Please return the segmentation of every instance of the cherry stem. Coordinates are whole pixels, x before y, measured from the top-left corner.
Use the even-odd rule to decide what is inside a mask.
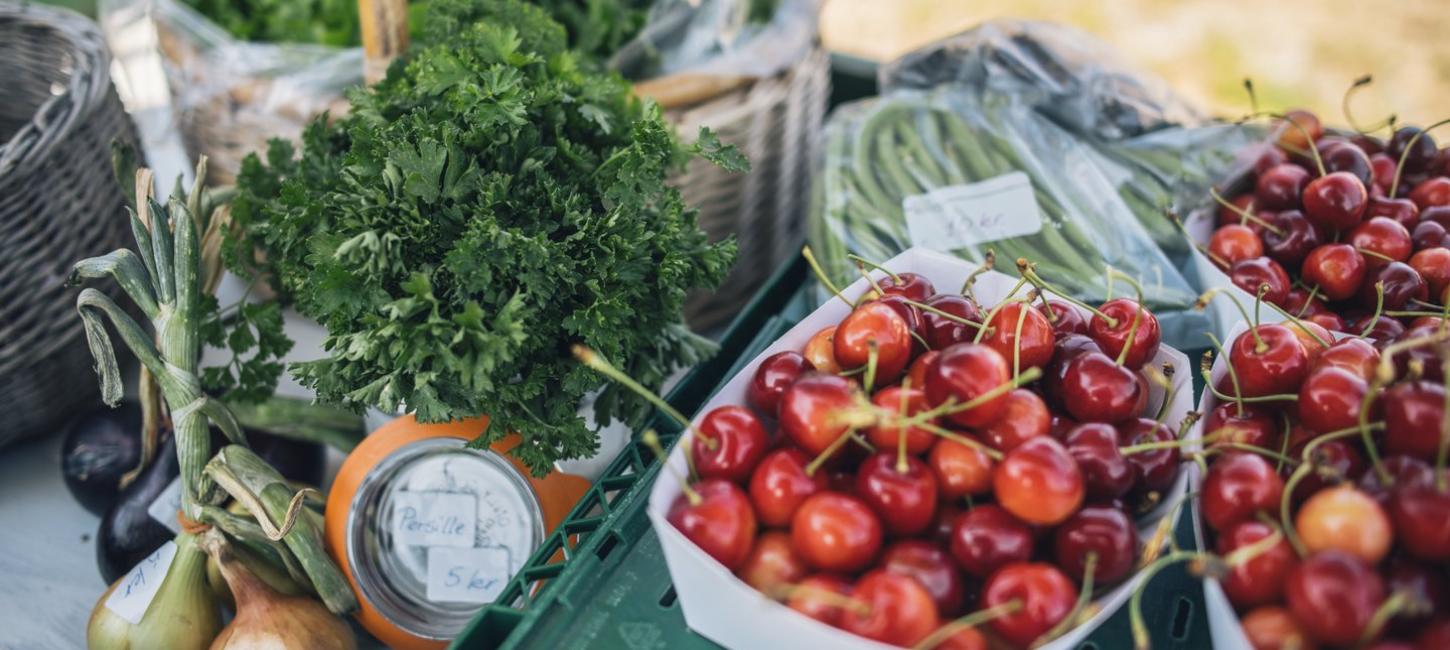
[[[1320,291],[1320,287],[1317,284],[1310,288],[1309,293],[1299,311],[1295,317],[1302,318],[1311,305],[1316,298],[1319,291]]]
[[[1283,113],[1265,111],[1252,113],[1248,118],[1259,117],[1272,117],[1284,121],[1297,130],[1304,136],[1320,177],[1324,176],[1328,173],[1316,144],[1309,132],[1297,120]]]
[[[1219,193],[1215,187],[1210,187],[1209,190],[1211,197],[1222,206],[1228,209],[1239,216],[1244,221],[1253,223],[1274,234],[1282,237],[1286,234],[1282,229],[1255,215],[1243,208],[1227,200]]]
[[[1228,298],[1240,313],[1245,323],[1252,323],[1253,325],[1248,331],[1255,341],[1256,352],[1263,353],[1268,347],[1257,332],[1257,318],[1251,318],[1248,311],[1233,293],[1228,291],[1226,287],[1217,287],[1203,293],[1195,304],[1195,308],[1202,310],[1206,308],[1211,300],[1216,296],[1221,294]],[[1224,353],[1220,348],[1220,354]]]
[[[913,650],[931,650],[963,630],[975,627],[984,623],[1016,612],[1024,606],[1022,599],[1014,599],[1009,601],[965,615],[942,626],[913,646]]]
[[[1355,250],[1363,255],[1371,257],[1387,262],[1397,262],[1398,260],[1382,253],[1365,248],[1360,247],[1356,247]]]
[[[950,441],[976,449],[995,461],[1001,461],[1004,457],[1003,453],[983,443],[944,428],[930,422],[922,422],[914,426],[918,428]]]
[[[847,610],[859,616],[868,616],[871,612],[870,604],[853,597],[830,590],[809,585],[799,584],[780,584],[771,590],[771,596],[776,600],[786,600],[798,593],[802,593],[827,603],[832,606]]]
[[[805,259],[819,282],[836,297],[846,303],[849,307],[854,308],[856,304],[845,297],[840,290],[828,277],[816,259],[809,245],[802,247],[802,255]]]
[[[1225,271],[1230,269],[1232,265],[1228,263],[1228,261],[1216,255],[1205,246],[1201,244],[1195,244],[1195,246],[1199,252],[1209,258],[1211,262]]]
[[[1171,362],[1165,361],[1162,365],[1162,371],[1150,367],[1146,370],[1151,380],[1163,388],[1165,392],[1163,400],[1155,416],[1155,421],[1161,424],[1165,422],[1169,411],[1178,391],[1179,387],[1171,379],[1176,371]]]
[[[864,391],[869,394],[873,391],[879,360],[879,351],[877,343],[874,339],[867,340],[868,352],[868,356],[865,373],[863,380]]]
[[[1194,560],[1201,560],[1205,558],[1204,554],[1197,551],[1175,551],[1155,560],[1141,570],[1140,585],[1134,590],[1130,600],[1130,625],[1136,650],[1151,650],[1151,639],[1145,624],[1142,611],[1142,598],[1147,586],[1155,575],[1163,569],[1175,563]]]
[[[1270,551],[1282,540],[1286,538],[1283,529],[1264,513],[1260,512],[1262,522],[1274,529],[1273,533],[1259,540],[1234,550],[1222,557],[1222,561],[1225,566],[1230,567],[1240,566],[1249,562]]]
[[[1431,130],[1440,126],[1450,123],[1450,119],[1445,119],[1434,123],[1424,128],[1417,133],[1406,143],[1398,160],[1395,174],[1387,196],[1392,199],[1395,198],[1402,175],[1404,170],[1404,166],[1409,154],[1417,142],[1426,134]]]
[[[1088,552],[1084,559],[1083,576],[1078,598],[1072,610],[1053,627],[1033,642],[1030,648],[1038,648],[1063,635],[1078,625],[1085,616],[1089,614],[1094,585],[1094,575],[1098,561],[1098,554],[1094,552]]]
[[[1019,279],[1008,293],[1001,301],[990,310],[983,320],[984,327],[978,329],[977,333],[974,338],[973,343],[980,343],[982,339],[990,330],[995,330],[991,324],[997,314],[1005,305],[1009,303],[1016,294],[1028,280],[1024,277]]]
[[[1282,308],[1272,302],[1263,302],[1284,317],[1290,323],[1309,336],[1324,348],[1330,347],[1331,343],[1325,340],[1313,331],[1303,325],[1301,318],[1291,314]]]
[[[1243,85],[1250,100],[1250,113],[1255,114],[1259,112],[1256,93],[1251,78],[1244,78]]]
[[[700,438],[708,449],[714,450],[718,444],[714,438],[704,435],[685,416],[659,396],[616,368],[600,355],[583,344],[574,344],[571,350],[576,359],[591,369],[624,386],[650,403],[674,420],[681,426]]]
[[[1298,401],[1298,394],[1274,394],[1251,397],[1234,397],[1226,395],[1218,391],[1216,387],[1210,385],[1206,387],[1219,399],[1225,401],[1236,401],[1249,404],[1256,403],[1264,403],[1284,401]]]
[[[695,490],[690,487],[690,481],[683,477],[669,464],[667,455],[662,447],[657,434],[653,429],[648,429],[641,436],[641,442],[654,453],[658,462],[673,476],[679,481],[682,491],[690,505],[695,506],[702,502],[702,498]],[[687,462],[690,454],[686,453]]]
[[[1385,628],[1393,617],[1417,605],[1413,595],[1406,591],[1396,591],[1376,609],[1364,630],[1360,640],[1356,647],[1366,647],[1381,635]]]
[[[884,291],[880,286],[878,282],[868,271],[864,261],[856,258],[856,269],[863,279],[865,279],[877,297],[885,297]]]
[[[1361,434],[1368,435],[1368,431],[1383,427],[1383,423],[1367,424],[1362,421],[1361,425],[1327,433],[1319,436],[1307,443],[1301,452],[1302,462],[1286,481],[1281,495],[1280,512],[1280,524],[1287,540],[1301,558],[1307,554],[1307,550],[1298,536],[1291,516],[1292,496],[1297,485],[1311,471],[1315,469],[1314,452],[1322,445],[1327,442],[1346,438]]]
[[[1280,416],[1283,423],[1284,429],[1281,439],[1279,453],[1287,458],[1292,437],[1292,423],[1287,412],[1281,411]],[[1285,463],[1281,461],[1276,464],[1275,472],[1278,473],[1282,471]]]
[[[1029,263],[1022,257],[1017,262],[1019,273],[1041,291],[1051,293],[1056,297],[1085,310],[1102,319],[1109,328],[1116,328],[1119,323],[1116,319],[1065,292],[1060,290],[1043,279],[1035,270],[1035,266]]]
[[[1201,454],[1208,455],[1225,452],[1230,450],[1251,453],[1275,460],[1281,465],[1286,464],[1298,466],[1300,461],[1278,451],[1246,443],[1231,440],[1217,441]]]
[[[1031,298],[1018,310],[1018,317],[1015,326],[1013,344],[1012,372],[1014,377],[1020,374],[1020,364],[1022,332],[1025,322],[1026,314],[1034,308],[1031,305]]]
[[[881,265],[854,254],[848,254],[847,258],[857,263],[858,266],[864,266],[868,267],[872,270],[877,270],[886,273],[893,281],[900,282],[901,278],[898,274],[888,269]]]
[[[906,474],[909,469],[906,452],[907,446],[908,429],[897,426],[897,461],[896,468],[899,474]],[[904,419],[907,415],[909,396],[911,389],[911,381],[909,376],[903,380],[898,405],[898,416]]]
[[[1373,313],[1373,318],[1368,319],[1367,323],[1360,334],[1361,337],[1365,337],[1371,332],[1382,316],[1384,303],[1384,286],[1382,281],[1378,281],[1374,284],[1376,292],[1376,307]]]
[[[852,439],[855,433],[855,428],[848,428],[819,454],[806,466],[805,470],[806,476],[814,476],[817,470],[835,454],[848,440]]]
[[[1206,351],[1202,357],[1201,370],[1206,387],[1221,399],[1236,402],[1239,417],[1246,416],[1245,400],[1242,396],[1241,386],[1235,369],[1218,338],[1210,332],[1205,332],[1219,356],[1224,362],[1225,367],[1234,389],[1235,397],[1220,396],[1212,380],[1211,365],[1212,355],[1210,351]]]
[[[933,420],[937,418],[967,411],[977,407],[1025,384],[1040,378],[1042,369],[1035,367],[1030,367],[1019,375],[985,392],[962,404],[956,404],[950,399],[932,410],[920,412],[905,422],[913,426],[922,422]]]
[[[982,264],[972,271],[964,281],[960,293],[971,300],[975,304],[980,304],[975,296],[973,287],[975,282],[978,277],[994,269],[996,260],[995,251],[989,248],[984,257]]]
[[[983,329],[985,325],[945,311],[931,305],[903,298],[904,302],[920,310],[933,313],[949,320],[977,329]]]
[[[1360,135],[1368,135],[1388,125],[1393,125],[1397,117],[1393,114],[1384,120],[1367,129],[1360,126],[1351,114],[1350,101],[1352,95],[1361,88],[1368,85],[1372,82],[1372,76],[1367,74],[1355,80],[1342,97],[1341,108],[1347,123]]]

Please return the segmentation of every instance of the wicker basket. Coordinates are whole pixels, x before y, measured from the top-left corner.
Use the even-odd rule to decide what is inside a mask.
[[[73,263],[79,259],[106,253],[125,244],[129,233],[124,194],[112,175],[109,146],[116,139],[136,144],[135,131],[112,86],[109,74],[110,61],[101,33],[94,23],[72,11],[0,0],[0,84],[6,98],[0,102],[0,247],[6,254],[0,262],[0,412],[7,414],[0,426],[0,445],[54,428],[63,419],[99,400],[80,318],[75,313],[75,292],[63,286]]]

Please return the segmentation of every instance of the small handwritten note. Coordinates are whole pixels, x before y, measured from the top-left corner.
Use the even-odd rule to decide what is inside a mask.
[[[399,492],[394,495],[393,506],[392,529],[395,540],[400,544],[421,546],[470,547],[474,545],[477,519],[477,501],[475,495],[464,493],[423,491],[419,492]]]
[[[133,625],[140,622],[166,576],[177,551],[175,543],[168,540],[164,545],[140,562],[125,575],[106,600],[105,606]]]
[[[182,487],[179,475],[152,502],[147,509],[148,514],[154,519],[175,533],[181,533],[177,512],[181,509],[182,493]]]
[[[457,602],[487,604],[497,599],[511,576],[509,549],[501,547],[458,548],[444,547],[433,547],[428,550],[426,596],[428,600],[436,602]]]
[[[1024,172],[1012,172],[977,183],[944,187],[902,199],[911,244],[947,252],[979,244],[1036,233],[1042,229],[1042,218],[1035,199],[1030,178]]]

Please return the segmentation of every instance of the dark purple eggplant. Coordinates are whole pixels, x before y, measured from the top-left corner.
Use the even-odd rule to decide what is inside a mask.
[[[319,443],[294,439],[272,434],[257,428],[243,428],[249,447],[287,479],[315,486],[320,485],[324,467],[324,447]],[[212,449],[214,453],[230,442],[220,430],[214,427],[212,431]]]
[[[102,519],[96,538],[97,560],[101,575],[107,584],[114,582],[140,561],[173,537],[173,532],[149,515],[148,508],[179,474],[178,462],[174,443],[169,435],[165,435],[155,460],[121,494]]]
[[[117,499],[121,491],[119,484],[122,476],[136,467],[141,457],[141,415],[139,405],[127,401],[117,408],[102,407],[73,419],[66,430],[61,453],[61,470],[67,488],[75,500],[87,510],[96,515],[103,515]]]

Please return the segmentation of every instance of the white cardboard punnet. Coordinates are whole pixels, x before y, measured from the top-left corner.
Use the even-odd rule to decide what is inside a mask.
[[[676,444],[666,461],[675,471],[660,473],[651,491],[648,512],[661,545],[688,627],[724,647],[742,650],[825,648],[848,650],[869,650],[889,647],[861,638],[801,615],[754,590],[697,547],[666,521],[666,512],[682,491],[678,477],[686,475],[685,446]],[[726,404],[744,404],[745,389],[762,359],[782,350],[800,350],[814,333],[843,319],[850,312],[846,304],[834,298],[808,316],[750,362],[711,399],[694,418],[696,425],[707,412]],[[960,286],[976,267],[969,262],[921,248],[911,248],[882,265],[894,272],[916,272],[930,279],[935,286],[949,291]],[[1125,603],[1141,579],[1137,573],[1095,601],[1100,610],[1091,619],[1046,646],[1042,650],[1065,650],[1075,647]],[[1173,378],[1175,398],[1169,408],[1167,421],[1174,427],[1192,407],[1191,374],[1194,370],[1185,355],[1164,345],[1152,363],[1171,362],[1177,371]],[[1139,540],[1149,540],[1158,523],[1186,493],[1188,471],[1183,472],[1163,500],[1163,506],[1139,523]],[[974,291],[984,304],[995,304],[1010,291],[1017,279],[995,272],[978,277]],[[868,285],[862,278],[845,289],[845,296],[863,295]],[[1162,403],[1165,391],[1154,385],[1149,409]]]

